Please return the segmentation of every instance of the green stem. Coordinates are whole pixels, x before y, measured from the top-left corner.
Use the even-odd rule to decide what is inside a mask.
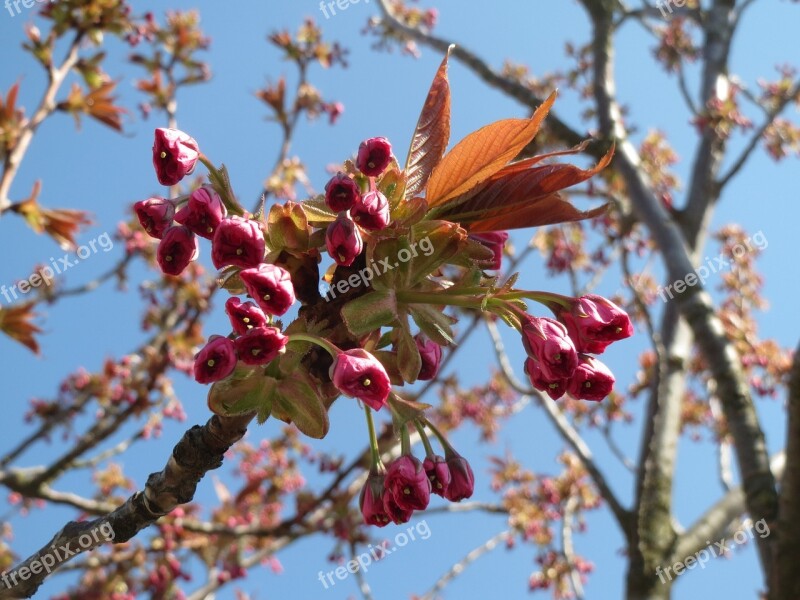
[[[287,343],[290,343],[300,341],[310,342],[319,346],[326,350],[334,359],[341,353],[340,349],[325,339],[313,335],[301,333],[295,333],[290,335]]]
[[[446,453],[455,452],[455,451],[451,444],[447,440],[443,433],[432,423],[427,419],[423,417],[422,421],[435,435],[445,450]]]
[[[202,164],[206,167],[209,172],[217,173],[218,170],[211,160],[206,156],[202,153],[200,153],[199,159]]]
[[[420,304],[443,305],[458,306],[481,309],[483,298],[477,297],[470,297],[461,295],[455,296],[450,296],[438,293],[430,293],[411,291],[397,291],[396,296],[398,301],[407,304]],[[493,299],[488,300],[491,303]]]
[[[419,420],[414,420],[414,424],[417,429],[419,433],[424,447],[426,452],[426,456],[432,458],[435,454],[431,445],[428,437],[424,430],[424,424]]]
[[[518,299],[529,299],[540,303],[552,308],[554,304],[567,308],[571,306],[573,298],[557,294],[547,292],[531,290],[516,290],[516,291],[503,294],[499,297],[509,300]]]
[[[364,409],[367,422],[370,441],[371,458],[372,464],[372,469],[379,471],[382,466],[377,438],[372,414],[371,409],[365,405]]]
[[[403,424],[401,428],[401,455],[411,455],[411,448],[410,437],[407,425]]]

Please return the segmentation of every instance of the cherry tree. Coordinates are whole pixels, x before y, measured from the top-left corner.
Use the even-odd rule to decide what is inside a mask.
[[[558,598],[583,597],[594,566],[589,513],[607,510],[625,542],[627,598],[668,598],[679,574],[718,555],[711,542],[748,536],[757,547],[763,598],[794,599],[800,595],[800,577],[795,570],[800,483],[800,369],[791,351],[759,334],[759,314],[766,306],[756,260],[767,240],[735,223],[712,230],[712,217],[754,155],[763,152],[778,162],[800,152],[800,130],[784,113],[800,102],[800,81],[793,66],[781,67],[774,79],[748,82],[736,76],[732,56],[737,29],[761,8],[751,0],[712,0],[632,7],[616,0],[579,0],[590,35],[566,46],[573,69],[547,72],[509,60],[499,68],[438,31],[436,6],[378,0],[364,31],[387,64],[429,51],[440,57],[406,149],[381,134],[356,142],[350,156],[331,156],[329,173],[312,173],[292,149],[304,121],[325,118],[334,128],[348,101],[329,99],[311,82],[319,70],[346,67],[348,52],[309,17],[294,30],[271,31],[268,40],[296,72],[273,80],[255,93],[280,132],[276,161],[257,196],[241,189],[212,144],[178,127],[180,96],[202,95],[214,52],[197,12],[138,13],[124,0],[62,0],[44,5],[25,27],[25,51],[47,76],[38,106],[23,107],[18,98],[25,79],[8,84],[0,100],[0,217],[74,252],[92,216],[74,208],[49,208],[44,186],[22,191],[14,182],[41,126],[61,112],[122,131],[135,112],[153,125],[152,177],[115,232],[124,251],[110,270],[78,288],[52,283],[55,265],[35,266],[40,282],[23,281],[34,293],[0,308],[0,329],[23,352],[40,352],[47,339],[40,309],[76,296],[85,303],[100,285],[116,282],[122,293],[141,295],[143,344],[91,371],[76,366],[51,399],[31,399],[27,431],[7,443],[0,459],[0,481],[20,515],[65,504],[75,515],[30,557],[15,554],[13,540],[30,522],[3,523],[1,598],[31,597],[47,578],[78,572],[58,598],[206,598],[229,586],[242,598],[258,589],[247,576],[267,564],[278,571],[282,549],[312,536],[322,536],[329,559],[352,574],[363,597],[373,597],[360,556],[376,541],[431,511],[467,520],[485,513],[504,516],[508,525],[478,548],[465,548],[429,590],[401,590],[416,599],[446,596],[448,584],[498,544],[535,557],[535,571],[519,574],[519,587]],[[616,93],[615,44],[627,27],[641,28],[651,40],[652,67],[667,71],[688,111],[695,144],[685,190],[673,170],[677,158],[667,131],[640,132]],[[473,426],[486,442],[505,436],[505,426],[523,412],[534,411],[563,441],[548,472],[533,470],[520,455],[490,456],[491,471],[473,469],[484,448],[455,447],[455,436]],[[719,456],[720,492],[693,523],[679,525],[673,504],[679,439],[700,433],[713,440]],[[458,62],[496,92],[517,101],[527,115],[481,124],[460,140],[451,140],[450,64]],[[208,421],[187,429],[168,456],[152,456],[147,481],[133,481],[119,463],[129,449],[161,435],[165,421],[187,417],[172,381],[188,377],[208,408]],[[334,402],[364,421],[361,449],[349,455],[325,453],[314,446],[329,433]],[[467,388],[460,382],[459,357],[470,337],[486,331],[496,366],[489,380]],[[142,100],[137,108],[120,106],[116,77],[105,70],[107,45],[124,43]],[[756,403],[763,397],[785,398],[784,449],[770,457]],[[633,335],[646,340],[646,350],[630,358],[633,380],[618,380],[602,355],[611,344],[627,345]],[[622,493],[587,441],[598,432],[631,486]],[[616,443],[619,429],[635,429],[642,441],[633,460]],[[67,474],[91,470],[94,490],[69,489]],[[580,116],[563,113],[558,96],[572,93],[586,108]],[[194,500],[198,486],[213,484],[219,503],[204,507]],[[547,279],[524,272],[537,253],[547,268]],[[729,259],[726,272],[706,258],[711,244]],[[45,447],[46,464],[26,463],[26,452]],[[203,563],[203,581],[187,567],[190,556]],[[492,501],[470,500],[477,489],[491,493]],[[271,437],[258,426],[282,421]],[[156,180],[166,191],[144,198]],[[217,468],[229,477],[205,477]]]

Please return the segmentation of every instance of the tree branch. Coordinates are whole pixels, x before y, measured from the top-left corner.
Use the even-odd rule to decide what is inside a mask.
[[[51,66],[48,71],[48,84],[38,107],[34,114],[23,128],[13,148],[5,157],[2,174],[0,176],[0,217],[12,204],[9,197],[11,186],[36,131],[45,119],[51,115],[56,108],[56,96],[61,86],[69,73],[79,60],[79,50],[83,37],[83,33],[76,34],[69,47],[64,61],[59,67]]]
[[[510,535],[510,530],[506,530],[494,536],[465,555],[463,559],[453,565],[450,570],[440,577],[430,591],[421,596],[421,600],[434,600],[441,591],[461,573],[470,564],[489,552],[493,550],[496,546]]]
[[[502,76],[473,52],[450,40],[435,36],[404,24],[395,16],[386,0],[378,0],[378,6],[381,11],[385,25],[400,34],[445,54],[452,45],[456,45],[450,54],[462,63],[491,87],[497,89],[531,109],[542,103],[543,99],[538,97],[528,88],[518,82]],[[592,137],[588,132],[580,133],[559,118],[555,112],[551,111],[547,120],[547,126],[551,132],[569,146],[575,146]],[[586,151],[599,159],[604,155],[603,149],[590,146]]]
[[[105,517],[83,522],[70,522],[37,552],[8,572],[17,576],[23,568],[30,569],[33,563],[52,553],[53,546],[60,547],[70,543],[75,548],[92,549],[102,544],[104,539],[86,546],[78,542],[82,535],[106,525],[114,531],[113,543],[126,542],[142,530],[173,510],[176,506],[192,501],[198,483],[207,472],[221,466],[225,452],[236,442],[242,438],[253,414],[235,417],[220,417],[215,415],[203,426],[195,426],[188,430],[175,447],[171,456],[163,470],[150,475],[144,490],[135,493],[122,505]],[[31,597],[49,574],[40,569],[38,573],[29,572],[30,577],[24,580],[19,576],[16,585],[9,585],[8,577],[0,581],[0,600]],[[65,557],[57,565],[55,570],[70,559]]]
[[[800,344],[795,351],[789,382],[787,406],[788,418],[786,440],[786,462],[780,501],[777,554],[778,558],[778,576],[780,580],[780,600],[800,599],[800,571],[797,567],[797,558],[800,554]]]

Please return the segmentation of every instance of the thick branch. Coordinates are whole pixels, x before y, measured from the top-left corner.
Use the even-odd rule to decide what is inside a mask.
[[[800,345],[795,352],[791,373],[787,406],[788,415],[785,471],[780,499],[778,550],[778,593],[775,597],[784,600],[800,598],[800,571],[797,567],[797,559],[800,554]]]
[[[669,564],[679,561],[684,561],[687,557],[707,547],[708,543],[720,540],[730,528],[731,523],[735,523],[737,527],[741,524],[741,517],[746,512],[745,497],[740,485],[729,491],[702,515],[684,532],[679,537],[671,557],[665,564]],[[771,462],[771,468],[777,481],[782,479],[785,468],[785,452],[780,452],[774,456]]]
[[[687,200],[682,216],[684,235],[689,247],[694,251],[703,245],[701,237],[708,229],[720,189],[715,182],[725,154],[725,140],[711,127],[707,127],[703,133],[694,158]],[[726,100],[730,93],[730,86],[727,78],[728,62],[731,42],[736,26],[736,20],[734,14],[734,0],[717,0],[706,14],[707,23],[703,27],[706,36],[703,51],[703,71],[701,85],[701,110],[705,110],[713,99]]]
[[[775,481],[771,471],[764,438],[741,367],[741,360],[726,335],[709,296],[703,288],[701,283],[674,297],[674,301],[691,329],[717,385],[717,391],[733,436],[748,510],[754,519],[764,518],[773,527],[777,514],[777,495]],[[605,39],[604,47],[596,40],[595,64],[596,68],[595,95],[602,134],[619,139],[618,152],[614,163],[625,181],[634,210],[650,231],[663,256],[670,281],[679,281],[694,270],[683,233],[654,194],[640,168],[640,159],[636,150],[626,136],[614,98],[613,77],[610,60],[610,30],[603,18],[595,17],[596,38]],[[758,540],[761,561],[765,573],[769,573],[772,561],[770,548],[771,540],[767,537]],[[605,56],[596,54],[606,48]],[[608,60],[605,68],[597,65]]]
[[[122,505],[105,517],[83,522],[70,522],[49,542],[37,552],[8,572],[8,576],[0,580],[0,600],[31,597],[41,585],[47,575],[40,567],[35,575],[30,569],[34,563],[42,564],[42,558],[46,556],[53,557],[53,546],[60,548],[69,544],[72,550],[80,548],[84,551],[97,547],[106,541],[102,538],[87,545],[79,543],[80,538],[89,532],[112,528],[114,544],[128,541],[140,531],[171,511],[180,504],[184,504],[192,500],[198,483],[207,472],[221,466],[225,452],[236,442],[242,438],[253,415],[235,417],[213,417],[203,426],[195,426],[188,430],[175,447],[171,456],[163,470],[149,476],[144,490],[135,493]],[[62,556],[63,560],[56,563],[54,570],[69,560],[69,556]],[[23,581],[20,571],[27,568],[29,577]],[[12,574],[17,584],[12,586]]]

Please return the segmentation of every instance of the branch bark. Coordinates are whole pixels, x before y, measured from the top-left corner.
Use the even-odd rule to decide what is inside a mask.
[[[778,590],[774,597],[780,600],[788,600],[800,598],[800,571],[797,567],[797,561],[800,556],[800,344],[795,352],[790,378],[787,406],[788,415],[785,470],[780,499],[780,508],[778,524],[778,543],[777,554]]]
[[[226,451],[244,436],[248,423],[254,418],[252,414],[236,417],[220,417],[215,415],[203,426],[195,426],[188,430],[174,448],[171,456],[163,470],[149,476],[144,490],[136,492],[122,505],[106,516],[83,522],[70,522],[37,552],[10,570],[0,581],[0,600],[32,597],[48,575],[41,567],[43,557],[54,555],[53,549],[69,546],[71,550],[80,549],[86,551],[102,545],[106,540],[95,540],[86,546],[79,542],[80,537],[103,527],[110,527],[113,532],[113,543],[125,542],[175,508],[192,500],[198,483],[208,471],[221,467]],[[68,555],[56,563],[54,571],[71,559]],[[39,565],[37,574],[31,568],[35,562]],[[29,575],[24,580],[22,574]]]

